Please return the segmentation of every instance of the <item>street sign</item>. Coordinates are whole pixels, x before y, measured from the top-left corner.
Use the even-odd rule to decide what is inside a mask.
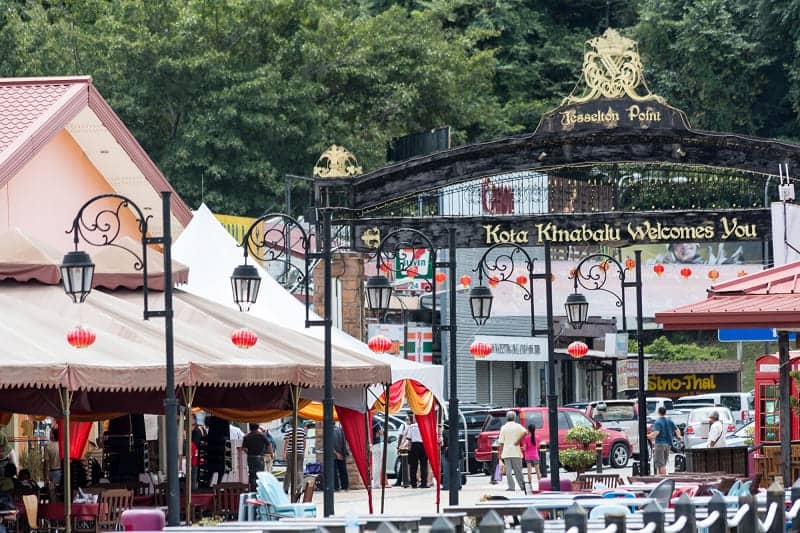
[[[777,331],[773,328],[739,328],[735,329],[718,329],[718,340],[721,342],[754,342],[777,341]],[[796,333],[789,333],[789,339],[793,341],[796,337]]]

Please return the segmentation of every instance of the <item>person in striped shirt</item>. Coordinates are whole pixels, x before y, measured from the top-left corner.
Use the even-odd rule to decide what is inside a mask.
[[[304,464],[303,466],[306,442],[306,431],[302,426],[295,428],[289,426],[284,433],[284,456],[286,463],[286,473],[284,477],[283,486],[285,493],[290,494],[291,486],[292,459],[294,458],[295,462],[294,468],[295,476],[295,490],[300,487],[303,478]]]

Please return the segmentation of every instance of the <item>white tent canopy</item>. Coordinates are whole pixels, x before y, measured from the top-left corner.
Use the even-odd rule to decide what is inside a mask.
[[[230,276],[236,266],[243,262],[243,253],[238,244],[204,204],[195,212],[192,220],[174,244],[172,250],[173,258],[190,267],[189,282],[181,288],[187,292],[212,300],[233,309],[238,309],[232,300]],[[317,339],[324,339],[324,328],[318,327],[305,328],[305,305],[287,291],[267,273],[256,264],[262,279],[259,300],[251,307],[250,314],[267,321]],[[337,348],[369,356],[392,366],[392,381],[407,379],[416,380],[431,390],[438,401],[443,402],[442,388],[443,384],[442,366],[422,364],[389,355],[374,354],[367,345],[337,328],[333,328],[332,341],[335,359]],[[363,392],[351,391],[336,390],[336,401],[341,404],[364,403]],[[321,391],[309,389],[305,396],[312,399],[321,398]],[[319,319],[315,314],[312,319]]]

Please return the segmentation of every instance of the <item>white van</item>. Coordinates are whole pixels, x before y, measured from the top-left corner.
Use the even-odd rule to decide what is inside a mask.
[[[713,401],[713,405],[718,405],[729,408],[737,426],[745,424],[754,419],[754,402],[753,395],[748,392],[738,392],[734,393],[712,393],[680,397],[676,402],[677,405],[685,401],[703,401],[708,400]]]

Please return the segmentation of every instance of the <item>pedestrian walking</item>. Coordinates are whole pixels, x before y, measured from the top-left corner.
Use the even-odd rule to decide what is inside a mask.
[[[523,457],[520,445],[523,439],[528,433],[523,426],[516,422],[516,414],[513,410],[506,413],[507,421],[501,428],[498,440],[498,454],[505,466],[507,480],[508,486],[507,491],[515,491],[514,480],[515,477],[521,489],[525,493],[525,485],[522,470],[522,463]]]
[[[720,420],[718,411],[715,410],[710,413],[709,418],[710,427],[708,435],[708,448],[721,448],[726,446],[726,434],[724,425]]]
[[[257,491],[257,473],[265,470],[265,463],[264,456],[268,453],[272,453],[272,447],[268,439],[261,430],[258,424],[253,423],[249,424],[249,432],[243,437],[242,446],[247,455],[248,477],[250,491]]]
[[[349,486],[349,482],[347,468],[347,458],[349,454],[344,433],[340,423],[337,423],[334,428],[333,439],[333,444],[335,460],[335,490],[348,490]]]
[[[298,488],[303,476],[303,465],[306,441],[306,430],[302,427],[293,428],[290,424],[284,433],[284,458],[286,462],[287,468],[283,483],[284,490],[288,495],[292,489],[292,477],[295,481],[294,486],[295,490]]]
[[[536,436],[536,425],[532,423],[528,425],[528,434],[523,439],[524,454],[523,454],[527,469],[528,485],[532,491],[532,471],[535,471],[536,475],[537,481],[541,480],[539,449],[539,442]]]
[[[659,475],[667,475],[667,469],[670,450],[673,443],[673,437],[681,438],[681,433],[674,423],[666,414],[666,408],[662,406],[657,409],[658,417],[654,423],[651,432],[647,434],[649,439],[654,439],[654,455],[653,462]]]
[[[419,488],[427,488],[428,472],[428,461],[419,427],[414,416],[410,414],[411,418],[411,423],[407,428],[405,437],[410,441],[409,457],[410,481],[411,488],[421,487]],[[419,471],[419,485],[417,475]]]
[[[372,470],[372,488],[381,488],[383,485],[383,426],[378,422],[373,428],[373,438],[371,448]]]
[[[407,489],[410,485],[409,480],[408,464],[410,444],[410,440],[405,437],[406,430],[411,423],[411,418],[407,415],[405,421],[398,430],[397,453],[400,463],[400,471],[396,481],[395,486],[401,486]]]

